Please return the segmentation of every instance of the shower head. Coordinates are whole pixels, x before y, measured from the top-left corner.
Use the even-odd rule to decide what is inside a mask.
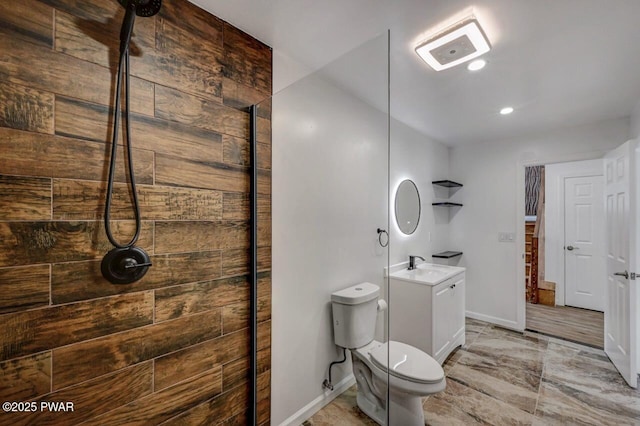
[[[132,8],[132,10],[135,10],[136,15],[143,17],[149,17],[154,15],[158,13],[161,7],[162,0],[119,0],[119,3],[126,9]]]
[[[158,13],[161,7],[162,0],[119,0],[120,3],[126,10],[120,33],[120,54],[123,55],[128,49],[129,44],[132,35],[135,18],[136,15],[143,17],[151,17]]]

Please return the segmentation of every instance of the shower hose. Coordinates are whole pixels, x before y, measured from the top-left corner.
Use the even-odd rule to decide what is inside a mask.
[[[129,49],[128,42],[125,46],[121,45],[116,80],[116,87],[113,126],[113,132],[105,206],[104,221],[106,235],[113,246],[117,248],[128,248],[134,246],[139,237],[141,228],[140,209],[138,197],[136,189],[136,183],[133,164],[131,138],[130,117],[130,74]],[[110,223],[110,213],[112,201],[113,189],[117,151],[118,133],[120,125],[121,107],[121,102],[123,73],[124,73],[125,95],[125,107],[124,116],[125,128],[123,140],[125,156],[127,157],[127,164],[135,217],[135,233],[129,242],[125,244],[120,244],[113,235]]]

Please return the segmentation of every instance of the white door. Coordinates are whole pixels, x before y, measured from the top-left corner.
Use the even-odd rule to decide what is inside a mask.
[[[636,346],[637,307],[636,290],[635,270],[636,221],[635,179],[636,174],[635,155],[635,141],[629,141],[607,154],[605,158],[605,199],[607,246],[607,276],[605,318],[605,352],[630,386],[637,387]]]
[[[604,241],[605,237],[604,232],[603,175],[565,178],[565,240],[565,305],[600,311],[604,311],[604,301],[606,269]]]

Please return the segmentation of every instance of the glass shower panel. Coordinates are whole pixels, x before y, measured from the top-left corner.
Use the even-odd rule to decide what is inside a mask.
[[[316,421],[332,421],[336,424],[360,424],[367,415],[380,424],[388,424],[388,357],[385,344],[388,326],[384,300],[388,300],[384,272],[388,265],[389,189],[389,37],[386,33],[367,42],[313,73],[299,80],[258,105],[258,215],[272,215],[272,229],[258,229],[258,237],[273,235],[271,286],[273,311],[271,333],[259,335],[257,340],[271,338],[271,424],[300,424],[310,418]],[[261,165],[268,156],[272,157],[272,170],[260,169]],[[350,407],[351,419],[344,418],[344,404]]]
[[[423,398],[443,392],[447,386],[443,367],[459,347],[465,344],[465,269],[460,267],[460,253],[450,246],[449,225],[463,207],[459,201],[461,184],[449,180],[449,150],[431,137],[405,124],[401,115],[392,115],[390,121],[389,214],[390,222],[389,271],[388,275],[389,319],[389,360],[392,388],[389,405],[390,424],[412,426],[432,423],[428,413],[439,408],[437,398]],[[391,74],[395,82],[404,76]],[[425,97],[425,104],[434,101]]]

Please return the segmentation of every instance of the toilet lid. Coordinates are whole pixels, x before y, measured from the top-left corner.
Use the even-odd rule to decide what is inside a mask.
[[[430,356],[422,351],[412,346],[400,342],[390,341],[379,346],[370,352],[371,359],[378,367],[397,377],[420,383],[433,383],[441,381],[444,377],[444,371],[438,362]]]

